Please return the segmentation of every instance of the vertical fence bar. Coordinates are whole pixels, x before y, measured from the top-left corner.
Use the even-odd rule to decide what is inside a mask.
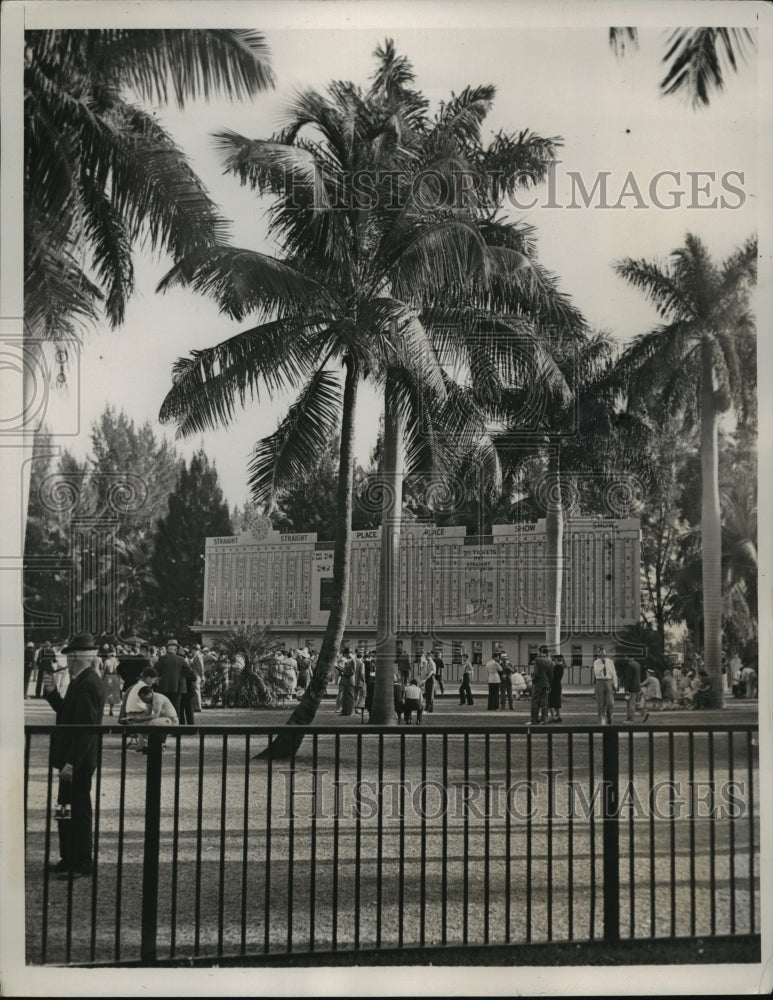
[[[26,840],[28,830],[28,806],[29,784],[30,759],[31,739],[31,734],[25,731],[24,766],[24,788],[23,792],[24,798],[24,832]]]
[[[102,777],[102,766],[104,739],[104,734],[100,732],[97,736],[98,742],[98,750],[95,795],[94,821],[93,858],[93,871],[91,891],[91,926],[90,949],[90,960],[94,962],[96,957],[97,921],[96,917],[97,909],[99,844],[100,840],[100,812]]]
[[[716,835],[715,792],[714,745],[714,734],[710,731],[708,735],[708,755],[710,802],[709,835],[710,871],[710,932],[713,937],[716,933]]]
[[[442,825],[442,862],[441,885],[441,942],[444,946],[447,941],[447,904],[448,882],[448,758],[448,733],[443,732],[443,742],[442,775],[444,794]]]
[[[532,871],[532,739],[532,731],[530,730],[526,733],[527,747],[526,758],[527,802],[526,841],[526,877],[530,880]],[[526,943],[532,942],[532,892],[526,892]]]
[[[175,752],[175,773],[173,819],[171,899],[170,957],[174,959],[176,952],[177,915],[178,889],[178,861],[179,851],[178,847],[179,831],[180,774],[181,740],[179,732],[175,734],[174,746]]]
[[[505,802],[505,943],[510,943],[511,937],[511,817],[509,793],[511,785],[511,734],[508,730],[505,739],[505,749],[506,753],[505,772],[506,797]]]
[[[313,952],[315,948],[315,920],[316,898],[316,870],[317,836],[317,798],[318,736],[315,732],[312,737],[312,766],[313,790],[311,824],[310,845],[310,878],[309,901],[309,950]]]
[[[264,904],[264,954],[268,954],[270,950],[271,906],[271,879],[272,845],[273,781],[273,754],[274,734],[269,732],[267,742],[266,765],[267,769],[266,782],[266,846],[265,855]]]
[[[120,961],[121,947],[122,884],[125,818],[126,774],[127,748],[127,734],[123,732],[121,742],[121,753],[119,777],[120,792],[119,796],[116,870],[115,911],[115,934],[114,959],[116,963]]]
[[[489,943],[490,874],[490,751],[490,742],[488,731],[484,737],[484,771],[485,793],[484,830],[484,906],[483,910],[484,930],[484,945]]]
[[[194,910],[195,914],[194,927],[194,955],[198,956],[200,952],[201,904],[202,847],[203,825],[203,808],[205,741],[205,733],[199,732],[199,741],[197,799],[197,823],[195,877],[195,897]]]
[[[588,747],[589,763],[588,770],[590,813],[589,820],[590,858],[590,898],[589,902],[590,920],[590,940],[595,940],[596,888],[596,857],[594,793],[595,777],[595,758],[593,732],[588,732]]]
[[[400,823],[399,850],[398,923],[398,946],[402,948],[404,937],[404,910],[405,888],[405,734],[401,731],[400,738],[400,808],[399,819]]]
[[[729,834],[729,865],[730,887],[730,933],[734,935],[736,928],[736,902],[735,869],[735,818],[732,810],[728,810]],[[730,788],[734,779],[734,744],[733,731],[728,731],[728,784]]]
[[[150,730],[147,734],[148,744],[145,807],[145,822],[143,862],[141,945],[141,958],[144,965],[154,964],[157,957],[158,891],[160,836],[162,753],[161,735]]]
[[[635,773],[634,764],[634,732],[628,731],[628,776],[630,797],[628,830],[629,884],[630,939],[635,939],[635,867],[634,808],[635,794],[634,777]]]
[[[618,942],[620,937],[619,916],[619,839],[618,816],[619,794],[619,750],[618,729],[607,726],[602,729],[602,757],[604,796],[603,838],[604,922],[604,940],[612,944]]]
[[[333,825],[333,859],[332,882],[332,928],[331,943],[333,952],[337,951],[338,889],[339,845],[339,823],[340,805],[339,801],[340,775],[340,734],[336,731],[335,738],[335,762],[334,766],[335,772],[336,801]]]
[[[422,731],[421,738],[422,743],[421,760],[421,778],[422,782],[421,807],[421,845],[420,868],[420,933],[419,942],[421,946],[425,946],[426,920],[426,867],[427,853],[426,830],[426,789],[427,755],[426,732]]]
[[[650,791],[648,804],[649,822],[649,853],[650,875],[650,937],[654,938],[656,934],[656,877],[655,854],[655,804],[653,791],[654,785],[654,734],[651,730],[647,733],[648,741],[648,765],[649,787]]]
[[[376,947],[381,948],[382,922],[382,910],[383,888],[382,884],[383,864],[383,786],[384,746],[383,733],[379,733],[378,738],[378,808],[377,831],[376,884]]]
[[[228,734],[223,732],[222,737],[221,782],[220,824],[220,847],[219,870],[217,953],[220,957],[223,953],[224,929],[225,870],[225,847],[227,807],[228,742]]]
[[[689,861],[690,879],[690,933],[691,937],[696,937],[696,918],[695,849],[695,767],[694,744],[694,735],[691,730],[688,734],[688,759],[689,787],[691,796],[688,821],[689,827],[689,848],[690,857]]]
[[[668,739],[669,767],[669,797],[670,853],[670,891],[671,937],[676,937],[676,825],[674,770],[675,772],[674,743],[674,732],[669,730]]]
[[[50,879],[49,865],[51,864],[50,858],[51,838],[53,773],[52,754],[52,737],[49,737],[46,800],[44,850],[44,872],[41,926],[41,962],[45,965],[47,956],[49,883]]]
[[[747,731],[747,777],[748,781],[749,855],[749,934],[754,934],[755,930],[755,835],[754,820],[755,816],[754,801],[754,787],[752,737],[751,731]]]
[[[567,834],[568,840],[568,935],[569,942],[573,940],[574,923],[573,919],[574,899],[574,879],[573,875],[574,869],[574,809],[572,805],[567,820],[568,830]],[[574,757],[573,734],[570,730],[568,734],[567,761],[569,787],[573,788]]]
[[[241,908],[241,928],[240,951],[243,956],[246,952],[247,904],[248,867],[249,819],[250,770],[251,735],[247,733],[245,739],[244,778],[243,843],[242,859]]]
[[[553,822],[554,796],[554,785],[552,772],[553,760],[553,731],[547,731],[547,769],[548,773],[547,828],[547,901],[547,939],[550,943],[553,938]]]
[[[464,834],[463,861],[463,943],[468,944],[468,926],[469,886],[469,805],[468,801],[469,791],[469,734],[465,732],[464,737]]]
[[[293,946],[293,917],[294,895],[294,866],[295,844],[295,810],[294,793],[296,774],[296,752],[294,744],[290,764],[291,768],[290,781],[291,794],[288,836],[287,896],[287,952],[291,954]]]
[[[355,882],[354,945],[355,949],[360,948],[360,904],[361,870],[361,802],[358,802],[355,807],[356,815],[355,826],[356,830],[355,857]],[[361,790],[362,774],[362,734],[357,732],[357,751],[356,782],[357,788]]]

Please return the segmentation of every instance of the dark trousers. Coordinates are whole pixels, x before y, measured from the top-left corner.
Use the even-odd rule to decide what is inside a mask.
[[[547,713],[548,689],[535,690],[532,691],[531,700],[531,722],[536,723],[540,721],[544,722],[547,718]]]
[[[469,676],[468,674],[464,674],[462,680],[459,690],[460,700],[460,705],[464,705],[466,700],[466,705],[472,705],[474,704],[471,691]]]
[[[512,710],[513,708],[513,692],[511,680],[509,678],[500,682],[500,706],[502,710],[508,707]]]
[[[180,724],[184,724],[181,715],[181,694],[177,692],[170,692],[157,689],[159,693],[164,695],[172,704],[178,717]]]
[[[75,870],[90,870],[92,866],[92,816],[91,785],[94,768],[73,769],[73,779],[68,782],[60,780],[57,801],[60,805],[71,805],[71,818],[58,821],[60,859]]]
[[[181,725],[195,725],[194,706],[194,699],[195,695],[193,691],[179,694],[179,707],[178,718]]]
[[[375,690],[375,680],[366,680],[366,689],[365,708],[370,714]]]
[[[406,724],[410,724],[412,713],[415,709],[417,722],[421,722],[423,711],[421,703],[419,699],[406,699],[404,703],[403,712]]]
[[[445,688],[443,683],[442,674],[442,669],[436,671],[436,678],[441,694],[445,694]]]
[[[489,694],[488,697],[488,710],[498,710],[500,706],[500,685],[498,681],[497,683],[488,683]]]
[[[434,694],[435,676],[431,675],[426,679],[424,687],[425,693],[425,697],[426,711],[430,713],[434,712]]]
[[[34,669],[34,663],[32,663],[24,666],[24,697],[27,698],[28,694],[29,685],[33,669]]]

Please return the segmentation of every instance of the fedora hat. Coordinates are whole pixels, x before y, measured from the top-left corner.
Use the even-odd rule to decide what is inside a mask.
[[[96,651],[99,647],[91,633],[85,632],[76,634],[68,643],[67,645],[62,648],[61,653],[66,654],[71,652],[84,651]]]
[[[169,638],[166,642],[166,647],[173,646],[179,646],[179,645],[178,641],[174,638]]]

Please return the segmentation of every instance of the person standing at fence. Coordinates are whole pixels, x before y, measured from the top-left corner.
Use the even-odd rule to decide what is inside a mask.
[[[23,690],[24,698],[27,699],[28,695],[28,690],[30,681],[35,664],[35,647],[34,642],[27,642],[25,646],[23,666],[24,672],[24,686]]]
[[[503,710],[507,707],[512,711],[514,707],[513,700],[513,693],[512,678],[514,673],[514,669],[508,660],[507,656],[502,654],[500,658],[500,709]]]
[[[562,681],[565,670],[565,663],[563,655],[559,653],[554,655],[552,659],[553,665],[552,675],[548,698],[548,708],[549,722],[562,723],[561,711],[562,705]]]
[[[79,633],[63,649],[71,682],[64,697],[57,691],[52,673],[44,678],[44,696],[56,713],[56,727],[64,727],[53,732],[51,744],[51,764],[59,770],[58,804],[60,808],[59,831],[59,862],[51,866],[51,870],[68,878],[92,875],[92,811],[91,792],[92,778],[98,762],[99,740],[95,734],[83,734],[69,729],[70,725],[101,725],[105,700],[105,687],[97,672],[89,668],[98,647],[91,633]]]
[[[541,645],[533,664],[531,700],[531,716],[528,725],[543,725],[547,722],[548,706],[548,700],[553,674],[553,662],[550,657],[547,645]]]
[[[400,653],[397,659],[397,665],[403,685],[407,685],[410,675],[410,670],[411,668],[410,659],[406,651],[403,649]]]
[[[121,683],[120,678],[117,672],[118,668],[118,661],[112,647],[108,647],[103,663],[102,677],[105,685],[106,695],[106,701],[109,707],[109,715],[114,715],[114,705],[120,705],[122,700]]]
[[[486,669],[488,686],[488,701],[487,710],[499,710],[500,690],[500,651],[495,651],[486,665]]]
[[[635,717],[637,706],[641,707],[642,714],[645,714],[643,702],[641,691],[641,665],[634,658],[624,657],[620,662],[620,678],[626,697],[626,721],[631,723],[635,721]]]
[[[472,673],[472,665],[468,654],[464,652],[462,664],[462,678],[459,690],[460,701],[460,705],[466,704],[471,707],[474,703],[470,685]]]
[[[370,715],[375,690],[376,674],[375,656],[370,651],[365,651],[363,659],[366,690],[365,703],[365,708]]]
[[[445,689],[443,681],[443,674],[445,665],[440,651],[433,654],[435,666],[435,674],[437,686],[439,687],[441,696],[445,694]]]
[[[157,687],[158,691],[168,697],[175,709],[176,715],[180,716],[181,695],[187,694],[187,685],[182,671],[185,664],[184,658],[178,655],[178,641],[171,637],[166,644],[166,652],[157,661],[155,668],[159,678]]]
[[[429,713],[434,713],[434,692],[436,680],[436,666],[434,658],[429,654],[423,660],[424,669],[423,672],[423,677],[425,704],[425,710]]]
[[[606,655],[606,649],[601,646],[598,657],[594,660],[593,667],[598,720],[600,725],[611,725],[614,711],[614,693],[618,686],[618,680],[613,660]]]

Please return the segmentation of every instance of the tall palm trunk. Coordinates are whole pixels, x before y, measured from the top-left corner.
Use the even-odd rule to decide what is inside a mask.
[[[546,510],[546,642],[551,652],[560,653],[561,637],[561,616],[563,573],[563,510],[561,496],[561,481],[560,444],[551,442],[548,460],[548,500]]]
[[[305,693],[287,721],[286,727],[304,726],[312,723],[327,688],[328,678],[341,645],[348,614],[353,496],[354,450],[354,438],[359,380],[359,367],[355,359],[348,355],[344,362],[346,370],[340,443],[336,530],[333,566],[333,593],[332,604],[318,660]],[[296,753],[303,740],[302,734],[284,730],[269,748],[256,756],[284,759]]]
[[[382,526],[378,597],[376,674],[375,687],[369,723],[384,725],[394,722],[393,691],[393,675],[395,670],[398,604],[399,600],[399,570],[404,464],[403,441],[403,419],[395,400],[394,388],[389,377],[386,379],[382,485]]]
[[[704,664],[711,682],[712,700],[715,707],[724,707],[724,686],[721,668],[722,611],[721,606],[721,528],[718,471],[717,413],[714,399],[713,366],[710,344],[706,340],[703,347],[702,371],[701,450],[702,495],[701,514]]]

